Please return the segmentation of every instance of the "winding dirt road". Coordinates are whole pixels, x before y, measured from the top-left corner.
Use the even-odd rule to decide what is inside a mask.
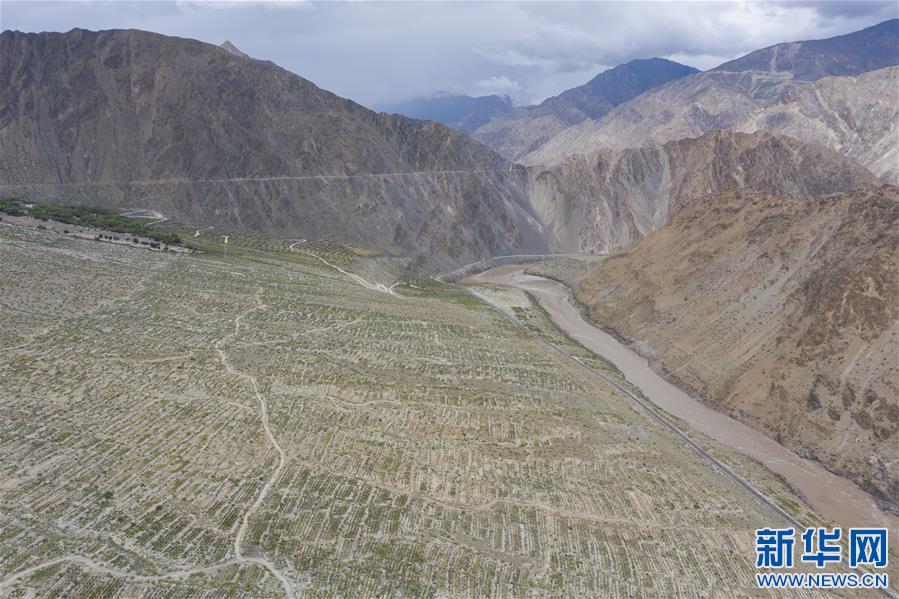
[[[269,493],[272,487],[282,474],[286,461],[285,453],[272,432],[269,419],[266,401],[259,391],[256,378],[234,368],[221,346],[226,341],[238,334],[243,317],[255,311],[262,310],[266,307],[261,298],[262,288],[258,288],[254,296],[255,306],[237,315],[234,321],[234,331],[217,342],[216,349],[222,364],[229,373],[236,375],[249,381],[251,385],[260,410],[260,418],[267,438],[278,454],[278,464],[252,505],[244,514],[238,531],[233,544],[236,562],[257,563],[263,565],[280,581],[287,595],[291,599],[295,597],[293,586],[287,578],[268,560],[261,558],[247,558],[242,553],[242,545],[247,533],[250,518],[260,507]]]
[[[403,297],[396,294],[393,290],[398,283],[393,284],[389,288],[383,284],[379,283],[371,283],[362,277],[354,273],[345,270],[328,261],[319,255],[304,251],[302,253],[318,259],[323,263],[332,268],[345,275],[355,282],[367,289],[381,292],[398,297]],[[294,243],[289,249],[293,249]]]
[[[60,557],[48,560],[16,572],[0,582],[0,591],[10,587],[17,581],[28,577],[46,568],[62,563],[69,562],[76,563],[89,570],[99,573],[119,578],[126,578],[134,581],[147,582],[184,579],[194,575],[208,574],[226,567],[247,563],[259,565],[271,571],[271,566],[266,560],[254,558],[246,558],[233,559],[198,568],[176,570],[157,575],[140,575],[129,571],[108,567],[98,563],[91,559],[77,554],[69,554]],[[280,580],[279,573],[272,573]]]
[[[287,597],[293,599],[297,596],[292,583],[271,561],[262,557],[249,557],[244,555],[242,551],[243,542],[246,536],[251,516],[258,510],[281,475],[286,462],[286,455],[273,433],[270,424],[266,401],[259,390],[256,378],[233,367],[222,347],[239,333],[242,319],[253,312],[267,308],[261,299],[262,288],[258,288],[254,296],[254,306],[240,313],[235,317],[233,331],[216,342],[215,348],[222,364],[229,373],[249,381],[259,407],[260,417],[266,437],[278,454],[278,464],[253,503],[244,514],[233,544],[235,558],[202,567],[174,570],[156,575],[140,575],[133,572],[107,567],[83,555],[70,554],[44,561],[10,574],[0,581],[0,597],[4,596],[2,592],[12,586],[16,581],[27,578],[46,568],[62,563],[69,562],[76,563],[89,570],[108,575],[138,581],[155,581],[181,579],[198,574],[207,574],[228,566],[240,564],[254,564],[264,568],[279,581]]]

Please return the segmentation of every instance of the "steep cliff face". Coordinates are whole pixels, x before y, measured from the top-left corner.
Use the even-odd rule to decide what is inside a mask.
[[[512,180],[505,160],[472,139],[441,125],[377,113],[328,92],[279,67],[200,42],[132,30],[95,32],[76,30],[63,34],[4,32],[0,37],[0,181],[4,194],[126,207],[151,207],[188,221],[236,226],[307,237],[333,236],[389,251],[428,256],[434,264],[453,264],[494,254],[541,250],[544,246],[525,199]]]
[[[765,132],[749,134],[715,130],[701,137],[619,151],[606,150],[569,158],[554,167],[530,167],[531,200],[553,246],[563,251],[580,252],[606,252],[628,247],[662,226],[690,200],[728,189],[751,188],[792,197],[811,199],[878,184],[877,178],[864,168],[824,147]]]
[[[783,197],[755,191],[728,191],[688,203],[671,221],[627,254],[608,259],[580,285],[577,294],[595,320],[644,347],[662,370],[723,410],[767,432],[792,449],[813,455],[833,469],[847,473],[883,498],[899,505],[899,376],[895,353],[899,342],[899,264],[895,253],[899,243],[899,188],[886,186],[819,200]]]
[[[601,73],[585,84],[571,89],[548,99],[536,106],[520,107],[478,128],[472,136],[511,160],[518,159],[534,150],[551,137],[572,125],[586,120],[599,118],[621,104],[648,90],[668,82],[697,72],[698,69],[660,58],[634,60]]]

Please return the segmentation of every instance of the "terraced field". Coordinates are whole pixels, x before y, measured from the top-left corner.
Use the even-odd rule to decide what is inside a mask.
[[[221,237],[204,234],[192,241],[200,251],[184,256],[68,237],[60,233],[0,225],[0,596],[136,597],[423,596],[754,596],[753,529],[779,523],[735,484],[719,474],[607,384],[522,331],[462,289],[429,281],[396,278],[405,265],[345,246],[231,238],[226,259]],[[526,295],[485,288],[532,328],[614,375],[614,370],[566,338]],[[805,522],[816,519],[780,482],[752,462],[712,447]]]

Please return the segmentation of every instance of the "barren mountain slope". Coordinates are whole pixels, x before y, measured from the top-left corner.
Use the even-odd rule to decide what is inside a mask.
[[[795,79],[812,81],[827,76],[855,75],[895,65],[897,61],[899,33],[899,19],[891,19],[870,27],[848,34],[825,39],[783,43],[752,52],[742,57],[716,67],[714,71],[763,71],[787,73]]]
[[[847,474],[895,506],[899,501],[899,376],[896,357],[899,350],[899,266],[899,188],[885,186],[813,202],[750,191],[730,191],[691,202],[665,227],[651,235],[630,253],[607,260],[578,287],[576,294],[594,320],[632,341],[666,373],[722,410],[772,434],[788,447],[814,456],[833,469]]]
[[[812,82],[796,82],[783,75],[763,73],[706,72],[682,79],[647,93],[619,107],[598,121],[586,121],[562,132],[522,160],[529,164],[553,164],[572,154],[586,153],[603,147],[616,148],[632,147],[653,140],[658,143],[700,135],[716,127],[749,132],[765,129],[824,144],[836,151],[853,158],[886,181],[899,182],[899,67],[891,67],[853,77],[831,77]]]
[[[588,119],[598,118],[607,113],[616,106],[648,90],[668,82],[696,72],[698,69],[660,58],[634,60],[605,71],[599,74],[586,84],[568,90],[537,105],[518,108],[481,126],[474,132],[473,136],[509,159],[516,159],[529,153],[554,135],[572,125]]]
[[[583,121],[559,133],[521,159],[526,164],[555,164],[570,155],[587,153],[602,148],[624,149],[654,141],[659,143],[701,135],[712,128],[724,128],[750,132],[763,128],[823,144],[860,162],[886,181],[899,183],[899,67],[899,20],[894,19],[851,34],[828,39],[782,44],[762,49],[708,71],[691,75],[655,88],[614,109],[600,119]]]
[[[0,183],[4,194],[32,198],[76,201],[126,207],[148,207],[197,223],[238,226],[304,237],[330,236],[386,250],[429,256],[440,265],[501,253],[543,248],[522,195],[509,182],[508,163],[487,148],[444,126],[375,113],[319,88],[304,79],[267,62],[253,60],[209,44],[132,30],[94,32],[74,30],[64,34],[4,32],[0,37]],[[452,171],[441,175],[416,171]]]
[[[530,167],[531,201],[544,226],[551,245],[565,252],[607,252],[627,247],[665,224],[689,199],[732,188],[752,187],[773,193],[805,198],[813,198],[878,184],[877,178],[866,169],[824,147],[765,132],[749,134],[714,130],[701,137],[619,151],[605,150],[582,156],[574,156],[553,167]]]

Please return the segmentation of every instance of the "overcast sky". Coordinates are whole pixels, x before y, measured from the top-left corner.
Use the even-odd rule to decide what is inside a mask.
[[[228,40],[253,57],[268,59],[336,93],[374,107],[412,97],[443,91],[476,95],[508,93],[518,105],[533,103],[589,80],[600,71],[630,59],[662,56],[704,69],[759,48],[785,41],[821,38],[851,32],[898,15],[897,2],[810,1],[748,2],[474,2],[284,2],[264,3],[172,1],[57,2],[0,0],[0,27],[28,31],[66,31],[74,27],[92,29],[137,28],[219,44]]]

